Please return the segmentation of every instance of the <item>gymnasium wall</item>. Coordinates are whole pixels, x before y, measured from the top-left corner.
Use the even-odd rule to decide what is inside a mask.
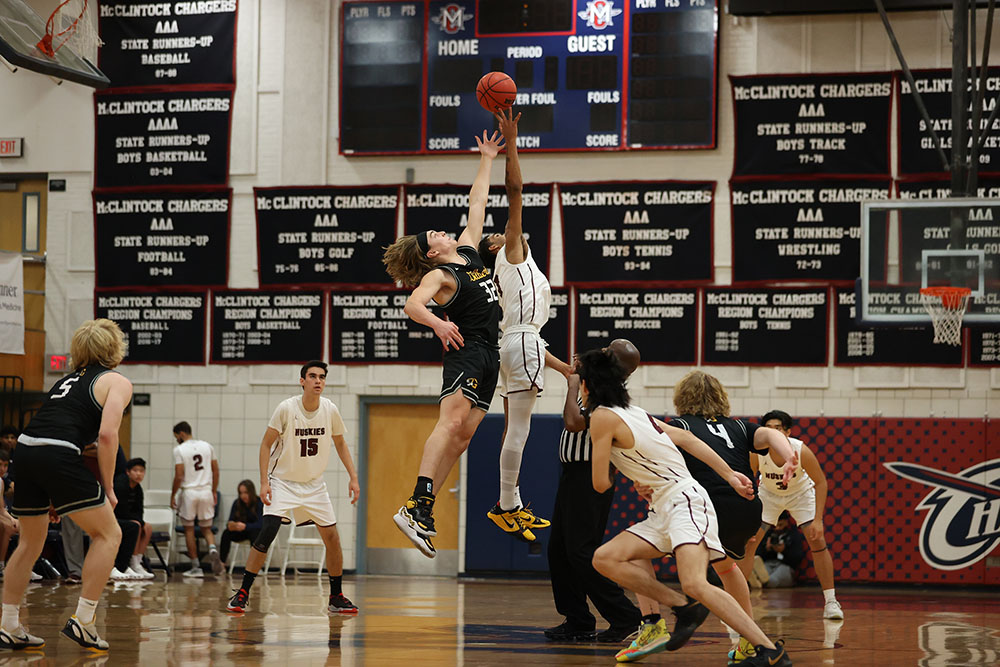
[[[338,43],[339,2],[324,0],[241,0],[239,5],[236,92],[232,127],[230,177],[233,196],[229,287],[257,288],[253,186],[400,183],[412,167],[417,183],[470,183],[476,164],[474,157],[344,158],[337,151]],[[732,168],[733,122],[727,75],[796,72],[888,71],[897,66],[877,15],[798,18],[733,18],[720,13],[720,37],[718,149],[711,151],[644,152],[640,154],[524,155],[524,179],[575,181],[615,178],[700,179],[717,181],[714,232],[717,283],[728,284],[731,275],[729,177]],[[67,352],[73,328],[93,315],[94,262],[91,199],[93,152],[93,111],[91,90],[67,82],[58,87],[44,75],[0,69],[0,135],[25,137],[25,157],[0,161],[0,173],[42,172],[67,182],[66,191],[48,194],[47,353]],[[133,416],[132,452],[149,460],[148,487],[167,488],[172,474],[171,425],[184,418],[193,424],[196,436],[216,444],[222,471],[222,489],[228,505],[239,479],[257,479],[257,450],[269,416],[279,400],[299,392],[296,369],[279,366],[125,366],[138,392],[150,393],[150,406],[136,406]],[[776,406],[802,416],[980,418],[1000,414],[1000,370],[940,368],[774,368],[711,367],[730,389],[734,413],[756,415]],[[410,366],[332,367],[326,394],[341,407],[357,460],[360,396],[436,395],[440,381],[439,368]],[[943,13],[899,13],[891,18],[912,68],[950,66],[949,17]],[[640,370],[631,383],[636,402],[654,412],[669,411],[672,386],[688,367],[649,366]],[[346,568],[355,566],[356,514],[345,499],[347,477],[335,463],[327,478],[340,517]],[[549,374],[550,391],[538,402],[538,413],[559,413],[562,405],[561,378]],[[562,284],[560,224],[555,219],[553,244],[556,259],[550,277],[554,285]],[[493,183],[502,183],[502,168],[495,166]],[[990,59],[1000,63],[1000,45]]]

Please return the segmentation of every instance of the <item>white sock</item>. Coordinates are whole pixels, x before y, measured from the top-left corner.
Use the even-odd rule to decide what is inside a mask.
[[[2,604],[2,620],[0,620],[0,627],[5,630],[10,631],[15,631],[19,626],[19,605]]]
[[[141,568],[141,562],[142,556],[136,554],[131,557],[130,566],[134,569]]]
[[[519,474],[523,451],[530,429],[531,414],[537,395],[537,388],[526,391],[513,393],[508,396],[507,429],[500,455],[500,509],[507,511],[516,508],[515,491]]]
[[[824,588],[823,593],[825,599],[825,603],[830,603],[828,602],[836,601],[835,592],[835,588],[825,589]]]
[[[523,503],[520,495],[519,486],[515,486],[514,493],[514,497],[515,507],[523,507]]]
[[[209,550],[212,551],[217,551],[217,549],[216,545],[213,544],[209,546]]]
[[[200,568],[200,562],[199,558],[196,556],[191,558],[192,569],[193,568]]]
[[[80,597],[75,615],[80,622],[85,625],[90,625],[94,623],[98,601],[90,600]]]

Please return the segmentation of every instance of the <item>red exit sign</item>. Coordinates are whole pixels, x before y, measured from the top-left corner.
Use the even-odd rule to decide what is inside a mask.
[[[0,138],[0,157],[22,157],[22,138]]]

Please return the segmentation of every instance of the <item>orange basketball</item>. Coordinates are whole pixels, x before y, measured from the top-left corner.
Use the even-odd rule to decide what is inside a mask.
[[[516,98],[517,89],[515,83],[506,73],[493,71],[486,74],[479,81],[477,87],[477,98],[482,107],[492,113],[510,108],[513,104]]]

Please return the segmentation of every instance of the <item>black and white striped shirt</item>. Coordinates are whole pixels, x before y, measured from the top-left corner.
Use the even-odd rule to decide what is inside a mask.
[[[578,432],[573,433],[563,429],[560,437],[559,452],[560,463],[589,462],[591,457],[591,442],[589,434],[589,421],[588,427]],[[578,400],[578,404],[582,411],[582,402]]]

